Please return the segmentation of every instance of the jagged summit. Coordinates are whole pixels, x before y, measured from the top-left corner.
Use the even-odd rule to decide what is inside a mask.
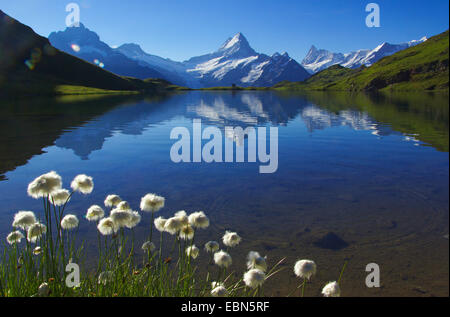
[[[290,57],[288,53],[286,52],[281,53],[281,54],[278,52],[277,52],[273,54],[272,57],[273,58],[277,59],[278,58],[283,58],[290,59]]]
[[[218,51],[224,53],[228,55],[238,54],[242,56],[249,56],[256,53],[251,47],[248,41],[245,36],[241,33],[239,32],[231,38],[228,38]]]
[[[79,33],[96,33],[87,28],[81,21],[78,26],[74,26],[74,25],[66,27],[67,28],[63,31],[55,32],[51,32],[54,33],[64,32]]]
[[[125,43],[118,47],[117,50],[127,50],[128,52],[132,52],[137,55],[138,54],[143,55],[141,54],[145,54],[145,53],[141,47],[140,45],[133,43]]]
[[[94,32],[87,28],[81,21],[78,27],[72,26],[67,28],[63,31],[53,32],[49,35],[49,39],[52,43],[52,39],[57,41],[58,43],[70,41],[77,44],[90,43],[96,43],[100,41],[100,37]],[[59,45],[54,45],[57,47]]]
[[[221,46],[220,50],[225,50],[230,48],[236,45],[240,45],[249,46],[249,43],[245,36],[240,32],[229,38],[225,41],[225,43]]]
[[[315,45],[312,45],[310,49],[310,51],[316,51],[317,49]]]

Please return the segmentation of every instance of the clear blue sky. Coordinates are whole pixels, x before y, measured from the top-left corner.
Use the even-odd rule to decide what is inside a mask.
[[[364,48],[373,48],[384,41],[398,43],[434,35],[449,28],[449,4],[447,0],[261,0],[80,0],[0,0],[0,9],[25,24],[29,25],[38,33],[47,37],[52,31],[65,29],[65,6],[71,2],[79,3],[81,10],[81,21],[90,29],[98,33],[102,40],[112,46],[133,42],[141,45],[147,52],[176,60],[184,60],[190,57],[210,52],[217,49],[227,38],[238,32],[242,32],[256,51],[267,54],[286,51],[300,62],[312,45],[338,52],[344,52]],[[381,10],[381,28],[366,28],[365,23],[365,6],[371,2],[379,3]]]

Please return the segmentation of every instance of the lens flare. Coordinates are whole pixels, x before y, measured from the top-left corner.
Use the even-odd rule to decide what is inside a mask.
[[[103,64],[100,60],[97,59],[93,59],[95,60],[93,61],[95,65],[100,66],[98,67],[104,68],[105,64],[104,66],[104,62]]]
[[[81,49],[79,45],[75,44],[71,44],[71,47],[74,52],[79,52]]]
[[[35,66],[33,62],[31,60],[27,60],[24,62],[27,67],[31,70],[34,70]]]

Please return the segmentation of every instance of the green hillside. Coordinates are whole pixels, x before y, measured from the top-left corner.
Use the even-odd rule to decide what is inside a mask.
[[[329,68],[315,74],[305,81],[303,82],[291,82],[285,81],[279,83],[272,88],[283,90],[283,89],[290,90],[300,89],[317,90],[324,90],[335,85],[336,82],[346,77],[360,72],[363,68],[355,70],[346,68],[339,65],[334,65]]]
[[[333,66],[323,71],[316,74],[304,82],[298,82],[294,83],[286,82],[278,84],[274,88],[280,90],[335,90],[358,91],[391,90],[448,90],[449,84],[449,38],[448,31],[433,37],[423,43],[396,53],[380,60],[371,66],[357,69],[346,69],[340,66]]]
[[[140,91],[148,92],[179,88],[163,80],[151,79],[144,81],[132,78],[118,76],[101,68],[58,50],[51,45],[47,39],[36,34],[33,30],[7,15],[0,10],[0,95],[4,96],[41,95],[76,94],[121,93],[136,93]]]

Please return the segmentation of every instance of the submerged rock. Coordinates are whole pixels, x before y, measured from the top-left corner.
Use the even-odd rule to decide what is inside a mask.
[[[339,250],[347,247],[349,244],[333,232],[328,232],[325,236],[318,240],[314,242],[315,247],[316,246],[324,249]]]
[[[277,249],[277,245],[273,243],[269,242],[264,242],[263,241],[262,246],[264,249],[264,250],[269,251],[276,249]]]

